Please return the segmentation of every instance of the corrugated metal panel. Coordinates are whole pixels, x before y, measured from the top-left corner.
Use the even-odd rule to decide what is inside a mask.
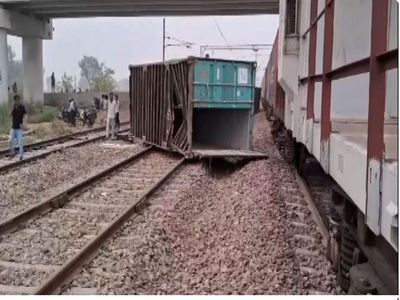
[[[187,112],[188,102],[188,73],[189,63],[186,61],[173,64],[159,64],[136,66],[131,66],[131,92],[132,122],[133,126],[132,135],[147,142],[167,149],[171,147],[180,152],[185,152],[188,148],[187,132],[188,124]]]

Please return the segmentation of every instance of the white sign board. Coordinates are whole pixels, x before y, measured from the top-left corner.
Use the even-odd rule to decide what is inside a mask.
[[[248,69],[246,68],[238,68],[238,84],[248,84]]]

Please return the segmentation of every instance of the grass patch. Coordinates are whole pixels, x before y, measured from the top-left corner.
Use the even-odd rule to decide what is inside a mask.
[[[58,114],[58,109],[55,107],[49,106],[45,106],[40,110],[34,110],[28,117],[28,123],[34,124],[51,122],[57,118]]]
[[[74,131],[72,127],[60,120],[56,118],[51,122],[34,124],[30,124],[29,126],[31,130],[31,135],[34,139],[39,140],[51,138],[59,136],[73,133]]]
[[[7,103],[5,104],[0,104],[0,134],[9,134],[10,130],[11,122],[10,112],[10,108],[8,104]]]

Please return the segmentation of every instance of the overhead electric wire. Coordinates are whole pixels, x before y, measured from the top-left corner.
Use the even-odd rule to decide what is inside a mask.
[[[165,38],[168,39],[176,41],[186,45],[187,44],[191,45],[195,45],[196,43],[180,39],[173,37],[170,33],[166,31],[166,35]],[[150,20],[145,20],[154,26],[157,27],[158,30],[162,32],[162,28],[161,28],[153,22]]]
[[[220,34],[228,47],[230,47],[230,45],[227,40],[220,26],[217,21],[215,16],[213,16],[213,19]],[[234,50],[230,49],[231,52],[234,57],[236,57],[236,56],[233,51]]]

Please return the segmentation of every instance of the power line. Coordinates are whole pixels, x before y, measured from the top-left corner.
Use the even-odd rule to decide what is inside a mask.
[[[172,36],[169,32],[165,31],[166,36],[164,37],[167,39],[173,40],[183,44],[186,44],[195,45],[196,43],[180,39]],[[150,20],[146,20],[147,22],[151,24],[155,27],[157,27],[158,32],[159,31],[163,31],[163,28],[161,28],[153,22]]]
[[[173,37],[170,35],[167,36],[166,33],[165,26],[165,18],[163,18],[163,61],[165,61],[165,56],[166,48],[169,47],[184,47],[188,49],[191,49],[195,44],[195,43],[183,40]],[[166,40],[175,41],[175,43],[170,43],[166,44]]]
[[[166,40],[167,39],[173,40],[179,42],[183,44],[187,44],[194,45],[196,44],[194,42],[190,42],[185,40],[183,40],[170,36],[166,36]]]
[[[220,34],[224,40],[227,46],[230,47],[230,45],[227,40],[224,34],[223,33],[223,32],[218,23],[215,16],[213,16],[213,19],[217,27]],[[232,49],[230,49],[232,53],[232,55],[236,57]]]

